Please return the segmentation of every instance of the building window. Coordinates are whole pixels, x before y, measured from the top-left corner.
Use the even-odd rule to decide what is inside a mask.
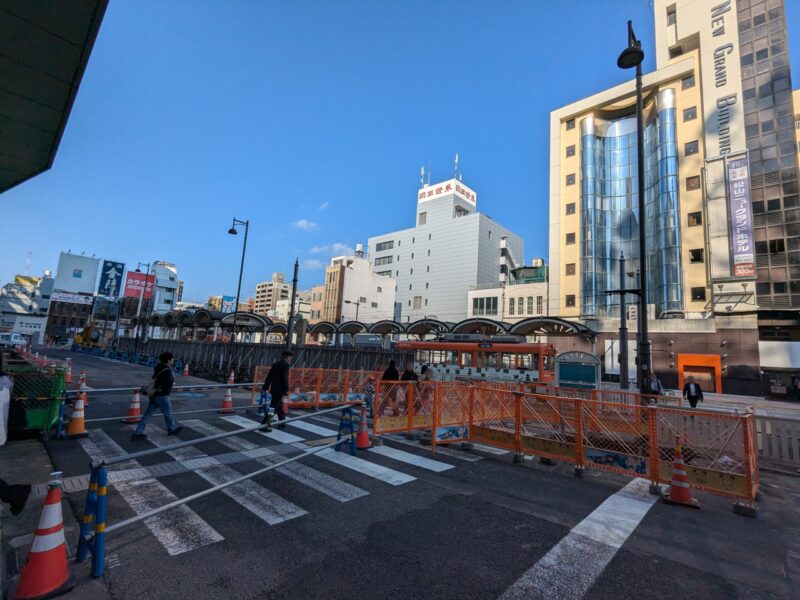
[[[528,316],[533,314],[534,304],[534,299],[532,296],[528,297],[527,298],[527,312]]]
[[[574,245],[575,243],[575,233],[567,233],[566,236],[566,245]]]
[[[524,298],[520,296],[517,300],[517,311],[518,315],[522,315],[524,312]]]
[[[766,241],[756,241],[754,247],[755,245],[755,250],[757,254],[766,254],[768,251],[768,246]]]
[[[473,298],[473,316],[492,315],[497,315],[497,311],[498,297],[486,297],[484,298]]]
[[[412,261],[414,258],[414,254],[412,251],[411,256]]]
[[[696,212],[688,213],[688,227],[698,226],[702,225],[702,214],[701,210]]]
[[[384,271],[376,272],[377,275],[382,276],[386,276],[391,277],[391,275],[392,271],[390,270],[386,271]]]
[[[700,176],[692,176],[687,178],[686,179],[686,190],[689,191],[696,190],[700,189]]]
[[[767,210],[770,211],[776,211],[781,209],[781,205],[779,197],[778,199],[771,199],[767,201]]]
[[[378,286],[377,289],[377,293],[382,293],[382,287]]]
[[[425,225],[427,220],[427,213],[422,211],[419,215],[418,225]]]
[[[576,266],[575,263],[567,263],[565,267],[565,274],[569,276],[571,275],[575,275],[576,270]]]
[[[576,210],[576,204],[573,202],[565,204],[565,211],[566,215],[570,215],[575,214]]]
[[[782,253],[785,252],[785,244],[783,239],[778,239],[774,240],[769,240],[769,252],[772,254]]]
[[[425,287],[427,289],[429,288],[429,284],[430,283],[426,282]]]
[[[376,252],[379,252],[387,250],[392,249],[394,245],[394,241],[388,241],[386,242],[378,243],[376,246]]]
[[[378,308],[378,304],[375,302],[371,302],[371,308],[376,309]]]
[[[566,149],[566,157],[570,157],[575,156],[576,151],[575,149],[575,145],[568,145]]]
[[[428,272],[429,274],[430,270],[430,266],[427,266],[426,268],[426,272]]]
[[[701,248],[697,249],[689,249],[690,259],[690,263],[704,263],[704,249]]]
[[[413,299],[413,309],[416,310],[420,310],[422,307],[422,297],[420,296],[415,296]]]
[[[386,256],[384,257],[380,257],[375,259],[375,263],[373,263],[377,266],[381,265],[390,264],[393,262],[393,256]]]
[[[432,238],[432,234],[429,233],[428,239],[431,240]]]
[[[682,90],[686,90],[695,86],[695,78],[694,73],[685,77],[681,80],[681,84]]]
[[[571,119],[566,121],[566,128],[567,130],[571,130],[575,128],[575,120],[573,119]]]
[[[683,121],[685,122],[697,119],[697,107],[690,107],[683,110]]]
[[[359,303],[364,304],[368,301],[367,300],[366,297],[360,297],[359,299]]]
[[[575,295],[566,295],[565,300],[565,305],[568,307],[575,307],[576,302],[576,298]]]
[[[575,183],[575,175],[576,174],[573,173],[566,175],[566,185],[574,185]]]
[[[427,257],[428,255],[429,257],[431,252],[429,248],[427,251]]]
[[[537,309],[537,314],[542,314],[543,310],[543,297],[541,296],[537,296],[537,306],[536,311]]]
[[[706,287],[691,287],[691,295],[692,301],[706,301]]]
[[[413,275],[413,268],[411,268],[410,271],[410,275]]]
[[[409,284],[409,290],[412,290],[412,285],[414,284]]]
[[[509,315],[512,316],[515,314],[515,301],[513,298],[509,299]]]
[[[667,24],[668,26],[672,25],[676,25],[677,20],[676,19],[676,7],[673,5],[667,8]]]
[[[697,140],[685,143],[684,148],[684,152],[685,156],[689,156],[698,153],[699,149],[699,145]]]
[[[491,239],[492,233],[490,229],[488,232],[488,239]]]
[[[773,293],[778,294],[783,294],[787,293],[787,286],[786,282],[773,282],[772,287],[773,285]]]

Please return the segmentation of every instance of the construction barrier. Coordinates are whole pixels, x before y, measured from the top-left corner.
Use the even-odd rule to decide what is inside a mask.
[[[370,378],[377,381],[381,374],[377,372],[339,369],[314,369],[292,368],[289,372],[289,408],[294,409],[316,409],[334,406],[347,402],[359,402],[366,399],[366,388]],[[263,384],[270,370],[271,366],[257,366],[254,371],[254,382]],[[251,404],[256,404],[256,395],[261,393],[261,385],[254,385],[251,391],[252,396]]]
[[[580,469],[589,468],[649,479],[654,484],[671,484],[676,436],[680,436],[689,486],[751,503],[755,498],[759,484],[755,438],[754,415],[749,411],[743,415],[691,410],[649,403],[651,399],[632,396],[619,403],[593,399],[591,392],[580,397],[567,397],[514,391],[502,386],[451,382],[428,384],[412,382],[379,382],[376,388],[374,434],[430,429],[433,452],[436,445],[460,441],[481,443],[521,454],[529,454],[569,463]]]

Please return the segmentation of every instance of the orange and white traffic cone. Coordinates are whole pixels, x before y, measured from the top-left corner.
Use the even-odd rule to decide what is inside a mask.
[[[88,408],[89,405],[87,391],[87,387],[85,383],[85,378],[84,380],[80,385],[80,391],[79,395],[83,397],[84,407]]]
[[[68,358],[66,362],[66,364],[65,383],[70,384],[72,383],[72,374],[71,359]]]
[[[671,486],[669,492],[662,499],[665,503],[670,504],[686,506],[692,508],[699,509],[699,504],[692,498],[688,482],[680,441],[680,436],[676,435],[674,454],[674,461]]]
[[[140,397],[140,393],[137,389],[133,394],[133,395],[128,411],[127,416],[120,421],[124,423],[137,423],[141,420]]]
[[[367,420],[366,407],[362,405],[357,434],[356,439],[356,448],[360,450],[364,450],[372,447],[367,427]]]
[[[67,438],[73,438],[85,437],[89,436],[85,429],[84,398],[85,394],[81,393],[75,402],[70,419],[67,431]]]
[[[234,412],[233,408],[231,388],[226,388],[224,398],[221,406],[217,413],[225,414],[229,414]],[[229,378],[228,384],[230,385],[234,384],[234,373],[235,372],[231,371]]]
[[[86,379],[86,374],[84,370],[81,370],[79,376],[79,386],[81,386],[85,385]]]
[[[74,587],[74,582],[70,577],[67,559],[67,549],[64,534],[63,518],[61,504],[61,473],[52,473],[44,508],[30,550],[17,587],[11,597],[19,599],[30,599],[47,598],[65,593]]]
[[[182,376],[189,376],[189,364],[187,361],[184,365]]]

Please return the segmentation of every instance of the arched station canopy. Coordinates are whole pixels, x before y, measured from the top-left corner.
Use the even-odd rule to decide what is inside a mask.
[[[449,332],[450,327],[447,323],[434,319],[422,319],[408,324],[405,328],[405,332],[410,335],[415,335],[422,336],[432,334]]]
[[[392,320],[382,320],[368,326],[369,333],[384,335],[391,334],[398,334],[404,331],[403,325]]]
[[[286,335],[288,331],[288,324],[281,322],[277,322],[279,323],[274,323],[269,327],[268,332],[269,333],[281,334]]]
[[[308,332],[315,334],[332,335],[336,333],[336,325],[330,322],[326,321],[322,321],[309,326]]]
[[[233,328],[235,319],[235,325],[237,329],[243,330],[258,331],[267,329],[273,325],[272,319],[253,313],[243,312],[237,313],[227,313],[220,320],[220,326],[223,328]]]
[[[176,321],[178,325],[183,326],[190,326],[194,325],[193,312],[185,310],[177,311],[176,317]]]
[[[168,327],[173,327],[177,325],[177,314],[171,311],[163,314],[162,317],[162,325]]]
[[[555,317],[540,316],[527,319],[518,322],[510,327],[509,333],[513,335],[544,335],[551,336],[580,335],[588,337],[595,337],[596,333],[590,328],[580,323]]]
[[[358,321],[347,321],[337,325],[336,329],[337,333],[354,335],[360,333],[368,331],[368,326]]]
[[[162,326],[166,324],[165,322],[164,315],[157,313],[152,313],[146,323],[151,326]]]
[[[456,334],[478,334],[493,335],[504,334],[508,332],[509,325],[508,324],[490,319],[476,317],[461,321],[451,327],[450,332]]]
[[[214,311],[206,309],[200,309],[194,312],[193,317],[194,325],[208,328],[213,326],[216,321],[218,323],[226,314],[219,311]]]

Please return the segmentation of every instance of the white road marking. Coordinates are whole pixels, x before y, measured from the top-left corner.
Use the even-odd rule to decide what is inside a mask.
[[[369,449],[369,451],[389,458],[395,460],[436,472],[441,472],[453,468],[453,465],[423,457],[412,453],[407,452],[388,446],[376,446]]]
[[[314,434],[324,437],[336,436],[338,434],[338,430],[333,430],[319,426],[303,421],[296,421],[288,424],[290,426],[295,427]]]
[[[635,479],[608,498],[502,594],[501,600],[519,600],[533,598],[544,600],[581,600],[605,569],[620,548],[642,520],[658,498],[648,493],[649,481],[642,479]]]
[[[353,456],[344,452],[338,452],[331,448],[329,448],[318,452],[314,455],[340,465],[395,486],[410,482],[417,478],[406,474]]]
[[[437,446],[435,450],[435,454],[457,459],[467,462],[476,462],[484,459],[484,457],[459,450],[454,450],[450,448],[441,446]],[[391,434],[387,434],[382,436],[392,442],[410,446],[418,449],[422,447],[418,442],[412,441],[405,438],[400,435]]]
[[[346,467],[389,484],[394,485],[400,485],[417,479],[407,474],[387,468],[353,456],[344,452],[337,452],[332,448],[315,452],[315,456]],[[252,426],[253,421],[240,417],[223,417],[225,420],[241,427],[248,427]],[[309,447],[302,444],[292,444],[298,448],[308,449]],[[271,437],[272,433],[257,432],[263,436]]]
[[[171,556],[177,555],[212,543],[223,541],[223,537],[186,505],[183,505],[144,520],[145,524]],[[177,499],[177,496],[157,480],[150,478],[138,481],[116,483],[112,486],[137,514],[147,512]],[[123,454],[126,452],[102,430],[91,430],[88,437],[78,441],[93,461],[98,462],[111,457]],[[131,469],[142,467],[136,460],[129,460],[111,467]]]
[[[504,455],[509,453],[510,451],[503,449],[495,448],[490,446],[482,445],[484,444],[473,443],[474,450],[479,450],[485,452],[496,455]]]
[[[250,479],[222,489],[223,493],[262,520],[271,525],[275,525],[307,514],[305,510]],[[166,452],[171,456],[183,463],[193,472],[213,485],[225,483],[241,477],[241,473],[209,456],[195,447],[191,446]],[[168,446],[176,442],[177,438],[168,436],[163,429],[151,425],[148,430],[148,439],[158,447]],[[200,459],[205,459],[203,466],[192,464]]]
[[[273,426],[273,430],[270,432],[258,432],[261,434],[281,443],[288,444],[299,442],[305,442],[305,439],[295,435],[287,433],[283,430],[277,429]],[[220,417],[224,420],[242,428],[251,427],[259,423],[255,421],[239,415],[232,415]]]
[[[340,502],[346,502],[369,494],[369,492],[305,465],[298,461],[277,468],[276,471]],[[245,453],[257,450],[263,451],[268,450],[241,437],[236,436],[217,440],[220,443],[234,450]],[[206,435],[211,435],[222,433],[222,429],[198,419],[182,421],[183,425]],[[260,464],[268,465],[284,460],[284,457],[270,450],[269,454],[256,459]]]

